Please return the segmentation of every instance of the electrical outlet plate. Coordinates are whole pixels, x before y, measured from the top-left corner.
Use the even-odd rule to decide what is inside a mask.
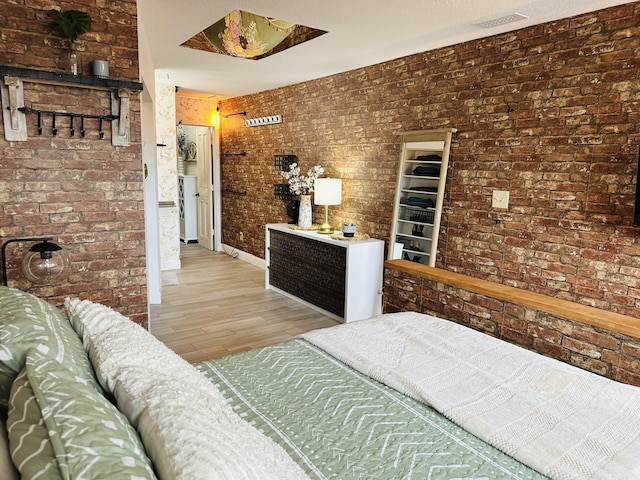
[[[507,209],[509,202],[509,191],[502,191],[494,190],[492,196],[492,208],[502,208]]]

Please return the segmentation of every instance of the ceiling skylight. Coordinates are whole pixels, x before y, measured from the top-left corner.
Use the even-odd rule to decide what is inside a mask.
[[[235,10],[230,13],[185,42],[181,46],[242,58],[257,60],[279,52],[327,33],[326,31],[320,30],[273,18],[263,16],[240,10]]]

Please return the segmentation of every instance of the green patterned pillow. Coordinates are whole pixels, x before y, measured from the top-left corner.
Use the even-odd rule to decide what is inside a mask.
[[[45,478],[49,480],[57,480],[62,478],[41,412],[28,379],[26,369],[23,369],[15,380],[11,389],[9,415],[7,421],[7,428],[10,439],[9,443],[11,455],[13,460],[24,479],[37,478]]]
[[[56,461],[60,477],[52,473],[40,478],[123,479],[139,480],[156,478],[150,461],[135,430],[121,413],[85,379],[80,377],[50,357],[33,350],[27,354],[25,379],[21,377],[12,390],[8,423],[10,448],[24,479],[32,478],[28,476],[49,467],[52,460]],[[42,417],[45,428],[41,428]]]
[[[0,413],[0,479],[7,480],[19,480],[19,474],[15,468],[10,456],[8,442],[8,436],[6,430],[6,418]]]
[[[57,308],[45,301],[31,294],[7,287],[0,287],[0,412],[7,413],[7,403],[13,381],[23,368],[27,351],[34,348],[58,360],[84,379],[92,381],[99,388],[81,341],[71,326],[66,316]]]

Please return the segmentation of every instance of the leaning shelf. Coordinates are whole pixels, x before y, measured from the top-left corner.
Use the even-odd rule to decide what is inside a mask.
[[[457,130],[450,128],[444,129],[406,132],[402,134],[402,144],[398,174],[391,239],[388,259],[401,258],[426,265],[435,266],[442,209],[452,134]]]

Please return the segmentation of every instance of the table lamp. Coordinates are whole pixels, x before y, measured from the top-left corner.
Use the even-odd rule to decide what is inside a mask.
[[[340,205],[342,198],[342,180],[334,178],[319,178],[315,180],[314,189],[314,203],[325,207],[325,219],[323,224],[318,229],[318,233],[325,234],[330,234],[334,233],[334,228],[328,223],[328,205]]]

